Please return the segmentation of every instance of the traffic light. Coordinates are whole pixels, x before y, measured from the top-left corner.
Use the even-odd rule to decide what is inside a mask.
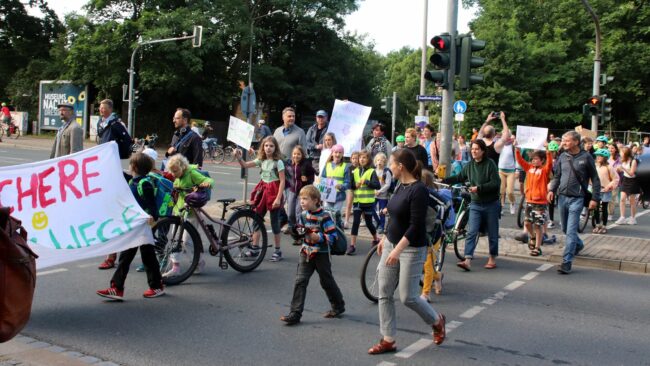
[[[600,121],[601,125],[605,125],[607,123],[611,121],[611,116],[612,108],[611,104],[613,100],[612,98],[608,98],[606,94],[605,94],[601,96],[600,101],[601,110],[600,117]]]
[[[460,46],[461,50],[459,54],[460,62],[459,61],[460,69],[459,73],[460,81],[460,89],[465,90],[470,89],[472,85],[480,83],[484,80],[484,76],[480,74],[473,74],[471,69],[481,67],[485,64],[485,59],[480,57],[473,56],[473,52],[483,50],[486,45],[486,41],[472,39],[472,35],[466,35],[461,37]]]
[[[383,110],[387,113],[391,113],[392,111],[392,97],[386,97],[382,99],[382,103],[381,108]]]
[[[430,57],[430,61],[436,70],[426,71],[424,76],[426,80],[430,81],[441,87],[446,88],[448,84],[448,74],[447,74],[451,61],[450,55],[451,45],[451,37],[448,33],[444,33],[432,38],[430,42],[435,49],[434,54]]]
[[[598,96],[592,96],[587,100],[587,104],[589,109],[589,113],[593,116],[598,115],[599,113],[601,108],[600,103],[600,97]]]

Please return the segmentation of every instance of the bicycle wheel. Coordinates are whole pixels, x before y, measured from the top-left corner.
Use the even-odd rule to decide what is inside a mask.
[[[523,228],[524,224],[524,217],[525,209],[524,211],[525,205],[525,196],[522,196],[519,203],[517,211],[517,224],[519,228]]]
[[[223,163],[225,158],[224,150],[223,149],[219,147],[215,147],[212,153],[212,160],[216,163]]]
[[[378,267],[381,257],[377,252],[377,246],[375,244],[367,255],[362,266],[360,276],[360,280],[362,291],[366,298],[375,303],[378,303],[378,290],[379,286],[378,281]]]
[[[235,150],[233,147],[229,146],[224,149],[224,160],[227,162],[233,162],[235,159]]]
[[[440,238],[440,243],[435,253],[436,255],[436,260],[434,263],[434,268],[436,272],[441,272],[444,262],[446,250],[446,245],[447,247],[449,239],[445,233],[441,239]],[[436,249],[435,247],[434,245],[434,249]]]
[[[583,216],[581,213],[578,230],[579,233],[583,233],[587,225],[590,220],[590,216],[592,215],[592,210],[588,209],[586,209],[586,212]]]
[[[236,270],[240,272],[248,272],[253,270],[259,266],[263,260],[267,250],[268,240],[265,226],[261,217],[251,210],[247,209],[243,209],[234,212],[229,218],[225,226],[223,227],[222,238],[223,245],[228,246],[224,251],[224,256],[228,264]],[[258,244],[259,249],[253,249],[253,233],[259,229],[260,236],[260,240]]]
[[[469,211],[465,210],[458,215],[455,227],[452,236],[451,242],[453,243],[454,251],[458,259],[462,261],[465,260],[464,251],[459,248],[459,240],[464,239],[465,233],[465,229],[468,221],[469,215]]]
[[[14,132],[12,136],[10,136],[14,139],[18,139],[19,138],[21,134],[21,131],[17,126],[14,130]]]
[[[159,220],[153,228],[155,252],[159,261],[161,274],[170,273],[175,263],[180,270],[172,275],[163,277],[163,282],[167,285],[174,285],[179,284],[186,280],[194,271],[198,264],[202,246],[201,239],[199,234],[192,224],[185,222],[181,225],[181,221],[179,217],[167,217]]]

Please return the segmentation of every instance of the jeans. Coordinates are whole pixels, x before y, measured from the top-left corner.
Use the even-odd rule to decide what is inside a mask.
[[[285,195],[287,202],[288,224],[291,229],[295,226],[302,211],[299,202],[299,198],[298,193],[293,192],[287,188],[285,191]]]
[[[308,259],[307,255],[301,253],[299,259],[290,311],[292,314],[296,314],[300,317],[304,309],[304,305],[307,287],[314,270],[318,272],[321,286],[325,292],[334,311],[344,311],[345,305],[341,292],[332,274],[329,253],[319,253]]]
[[[490,256],[494,257],[498,256],[498,243],[499,219],[501,208],[499,200],[491,202],[487,203],[470,202],[469,211],[469,217],[467,227],[467,236],[465,242],[465,247],[464,254],[466,258],[472,259],[477,244],[479,231],[483,228],[488,232],[489,252]]]
[[[149,287],[153,289],[162,289],[162,279],[158,262],[153,245],[143,245],[139,247],[141,255],[142,261],[144,265],[147,276]],[[124,290],[124,284],[131,264],[138,250],[138,247],[134,247],[121,252],[116,270],[111,281],[113,286],[120,290]]]
[[[580,250],[585,246],[578,235],[578,231],[579,223],[584,205],[584,201],[583,197],[572,197],[561,195],[559,197],[558,206],[560,213],[560,219],[563,232],[566,234],[566,241],[563,256],[563,263],[572,263],[576,250]]]
[[[409,308],[414,311],[430,326],[434,325],[438,319],[438,315],[431,305],[420,297],[419,283],[427,251],[427,246],[421,247],[406,247],[400,254],[398,263],[390,266],[386,266],[386,260],[394,248],[394,244],[384,238],[383,250],[378,268],[379,295],[378,299],[379,307],[380,333],[386,337],[394,337],[397,331],[394,295],[395,290],[399,286],[400,301]]]

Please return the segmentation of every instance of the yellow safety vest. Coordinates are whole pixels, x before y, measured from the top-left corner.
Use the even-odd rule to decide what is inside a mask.
[[[331,178],[335,180],[337,185],[343,185],[345,176],[345,171],[347,167],[347,163],[342,162],[338,164],[336,168],[332,168],[332,162],[327,162],[325,169],[325,178]]]
[[[365,183],[361,188],[356,189],[354,192],[354,198],[353,202],[362,204],[375,202],[375,190],[370,188],[369,189]],[[357,167],[353,172],[354,176],[354,180],[356,184],[362,179],[369,182],[375,169],[371,168],[365,171],[361,177],[359,174],[360,170]]]

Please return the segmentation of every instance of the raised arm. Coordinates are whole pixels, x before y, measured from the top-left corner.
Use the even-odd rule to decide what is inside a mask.
[[[510,140],[511,134],[508,125],[506,121],[505,113],[501,111],[500,117],[502,124],[502,134],[501,139],[497,140],[495,143],[494,147],[496,152],[500,153],[504,146],[506,141]]]

